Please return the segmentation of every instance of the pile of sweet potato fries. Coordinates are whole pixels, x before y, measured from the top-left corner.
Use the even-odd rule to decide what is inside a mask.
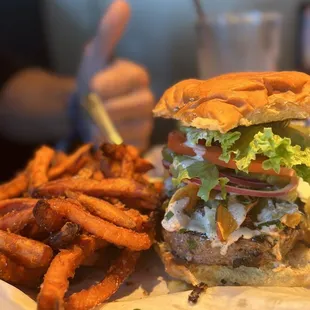
[[[134,147],[122,145],[103,144],[97,151],[90,145],[84,145],[70,155],[58,152],[47,146],[43,146],[35,152],[34,156],[25,169],[10,182],[0,185],[0,279],[15,284],[37,287],[41,284],[37,299],[38,309],[90,309],[103,302],[116,292],[124,280],[133,272],[141,251],[149,249],[153,242],[155,226],[154,221],[157,208],[159,204],[160,189],[149,182],[144,173],[153,168],[149,162],[141,158]],[[99,260],[104,260],[108,248],[112,248],[118,253],[104,272],[104,280],[82,291],[66,296],[69,285],[69,278],[73,277],[76,269],[83,265],[93,265]]]

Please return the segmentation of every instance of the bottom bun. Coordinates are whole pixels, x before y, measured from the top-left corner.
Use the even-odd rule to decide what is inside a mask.
[[[200,283],[204,283],[210,286],[234,285],[249,286],[272,286],[295,287],[305,287],[310,286],[310,249],[300,243],[287,255],[286,261],[285,265],[273,268],[263,267],[258,268],[242,266],[235,268],[226,266],[214,265],[202,265],[178,262],[171,253],[167,244],[163,242],[156,245],[156,250],[165,266],[166,272],[171,276],[197,286]]]

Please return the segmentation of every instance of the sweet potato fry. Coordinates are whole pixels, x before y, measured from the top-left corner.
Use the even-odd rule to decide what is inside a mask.
[[[118,208],[123,210],[124,208],[125,210],[125,205],[117,198],[113,197],[109,197],[106,196],[102,197],[102,199],[109,202]]]
[[[4,216],[0,217],[0,230],[7,230],[11,232],[16,233],[20,232],[27,224],[31,223],[34,219],[32,211],[34,211],[30,208],[19,211],[13,211],[4,215]]]
[[[135,228],[136,225],[132,218],[127,215],[121,210],[113,206],[113,205],[106,201],[79,193],[70,191],[66,191],[66,196],[70,198],[74,199],[78,201],[92,213],[98,216],[103,219],[107,220],[119,226],[132,229]]]
[[[65,305],[65,309],[85,310],[94,308],[96,306],[110,298],[118,289],[121,285],[131,274],[134,270],[138,259],[141,253],[137,252],[133,252],[125,248],[117,259],[112,265],[109,269],[106,276],[103,281],[98,284],[94,285],[87,290],[83,290],[77,293],[71,295]]]
[[[38,200],[39,199],[27,198],[12,198],[14,199],[9,199],[1,200],[0,203],[0,216],[13,211],[21,211],[27,209],[33,209],[36,204]]]
[[[40,282],[41,277],[47,269],[43,268],[29,269],[23,266],[18,264],[4,254],[0,253],[0,279],[10,283],[15,284],[22,285],[30,287],[36,287]]]
[[[126,205],[124,204],[116,198],[110,198],[104,197],[104,200],[106,200],[113,204],[115,207],[123,211],[123,212],[134,220],[136,224],[136,231],[141,231],[145,223],[147,223],[149,220],[149,216],[147,215],[142,214],[138,211],[139,210],[126,208]]]
[[[15,178],[8,182],[0,185],[0,200],[17,197],[21,195],[27,188],[28,184],[28,180],[26,174],[22,172],[23,173],[18,174]]]
[[[153,169],[154,169],[154,165],[149,162],[139,157],[135,163],[135,172],[137,173],[144,174]]]
[[[67,247],[72,244],[74,240],[78,237],[80,229],[79,225],[75,224],[76,223],[67,222],[61,229],[60,231],[52,235],[47,239],[46,243],[52,247],[54,249],[63,249]]]
[[[157,205],[157,203],[147,201],[135,198],[121,198],[121,202],[127,206],[128,208],[152,210],[156,209]]]
[[[123,157],[121,164],[121,173],[120,177],[124,178],[128,178],[131,179],[134,173],[135,168],[134,166],[134,162],[131,156],[128,152],[126,152]]]
[[[110,168],[110,173],[109,177],[112,178],[119,178],[121,176],[122,170],[121,162],[119,161],[114,160],[110,160],[109,166]]]
[[[108,178],[116,178],[120,177],[121,173],[121,162],[119,161],[103,157],[101,160],[100,164],[100,168],[104,175]]]
[[[20,235],[25,237],[43,242],[43,240],[47,239],[50,233],[43,228],[42,228],[37,224],[35,219],[34,218],[32,222],[27,224],[26,226],[23,230],[19,232]]]
[[[43,201],[39,200],[35,206],[33,210],[33,214],[37,224],[42,228],[46,230],[46,231],[53,232],[60,230],[63,225],[65,224],[66,220],[56,212],[51,209],[48,204],[47,204]]]
[[[139,153],[140,153],[138,149],[135,146],[131,145],[126,145],[126,150],[130,155],[134,160],[135,158],[135,160],[139,158]]]
[[[86,166],[84,167],[78,171],[77,175],[79,178],[90,179],[92,176],[94,172],[94,167],[90,167]]]
[[[100,169],[100,165],[99,162],[94,161],[92,158],[89,158],[87,163],[84,166],[84,167],[79,170],[77,174],[77,177],[88,179],[92,178],[93,175],[96,171],[101,172],[99,169]]]
[[[29,183],[28,188],[31,194],[35,188],[36,188],[40,186],[48,181],[47,172],[50,165],[52,161],[55,151],[47,146],[43,146],[35,152],[35,155],[29,168],[28,174],[29,176]]]
[[[101,149],[91,150],[92,145],[87,143],[69,155],[55,151],[45,145],[37,150],[32,160],[28,163],[27,168],[8,183],[0,185],[0,278],[11,283],[31,286],[36,285],[46,271],[38,299],[38,309],[89,309],[110,298],[134,269],[141,251],[149,249],[153,244],[155,232],[154,213],[160,201],[160,191],[151,184],[145,173],[153,167],[148,161],[140,157],[138,149],[132,146],[122,145],[103,144]],[[98,266],[106,277],[102,282],[69,297],[66,302],[65,297],[69,284],[69,279],[81,265]],[[53,250],[57,253],[55,257]]]
[[[63,152],[61,151],[57,151],[52,161],[52,166],[56,166],[60,164],[66,160],[68,156]]]
[[[83,155],[87,153],[91,149],[92,145],[90,144],[86,144],[81,147],[72,154],[66,158],[66,160],[51,168],[48,172],[48,178],[50,179],[54,179],[58,177],[75,165],[78,159]]]
[[[59,309],[63,309],[64,300],[64,296],[68,288],[69,284],[68,278],[73,277],[76,269],[81,263],[84,257],[83,251],[79,246],[75,246],[69,250],[61,250],[55,257],[52,261],[44,277],[40,292],[37,298],[37,309],[40,310]]]
[[[106,143],[103,143],[100,147],[100,148],[102,151],[104,156],[111,158],[118,161],[121,161],[123,157],[126,152],[126,146],[122,144],[123,145],[118,145]]]
[[[156,205],[158,202],[158,196],[156,192],[151,188],[147,186],[141,184],[132,180],[120,178],[108,179],[103,179],[102,181],[90,180],[86,180],[78,178],[68,178],[66,179],[56,180],[45,184],[36,190],[35,195],[39,197],[53,197],[60,196],[64,195],[66,190],[76,191],[81,192],[87,194],[91,196],[100,197],[104,196],[119,197],[139,198]]]
[[[143,228],[146,222],[147,223],[149,221],[149,217],[146,215],[141,214],[138,210],[132,209],[126,209],[122,211],[127,215],[132,218],[136,225],[136,231],[142,231]]]
[[[148,161],[142,158],[137,158],[135,162],[135,172],[140,173],[145,173],[154,168],[154,166]]]
[[[97,170],[93,173],[92,177],[94,180],[99,181],[103,180],[105,176],[104,175],[102,172],[103,171]]]
[[[152,183],[154,187],[154,188],[158,194],[163,195],[165,194],[163,194],[164,192],[164,183],[161,181],[156,181]]]
[[[45,200],[45,203],[49,205],[52,209],[61,215],[65,217],[71,221],[79,225],[88,232],[109,242],[119,246],[123,246],[133,250],[145,250],[151,247],[152,241],[146,233],[140,233],[124,228],[116,226],[115,225],[97,217],[83,210],[81,206],[73,201],[68,199],[56,199]]]
[[[148,180],[145,175],[138,173],[134,173],[133,177],[133,181],[134,180],[140,183],[141,184],[148,185],[150,184]]]
[[[104,240],[93,235],[82,234],[79,238],[77,243],[83,250],[86,256],[87,256],[91,254],[96,250],[104,248],[109,244],[108,242]]]
[[[86,154],[84,154],[78,159],[76,163],[69,168],[67,169],[66,174],[70,175],[70,176],[74,176],[75,175],[88,164],[91,159],[91,157]],[[65,175],[65,174],[63,175],[64,177]]]
[[[148,161],[144,159],[139,157],[139,152],[136,148],[132,146],[118,145],[113,145],[106,143],[101,145],[101,149],[104,155],[115,160],[122,161],[124,157],[124,156],[128,156],[134,161],[135,171],[136,172],[141,173],[145,173],[150,170],[153,169],[153,165]]]
[[[51,260],[53,255],[52,249],[48,246],[40,242],[33,240],[11,233],[0,230],[0,251],[7,255],[13,259],[17,262],[28,268],[38,268],[47,266]]]
[[[85,259],[83,261],[81,264],[81,266],[85,266],[89,267],[96,266],[94,265],[98,264],[98,260],[101,258],[105,259],[103,257],[102,258],[98,252],[95,252],[93,253]]]
[[[46,274],[37,299],[38,306],[37,307],[38,310],[53,309],[63,309],[64,301],[64,296],[68,288],[69,284],[68,278],[73,277],[76,270],[87,257],[93,253],[96,248],[97,243],[94,237],[82,236],[77,244],[66,250],[61,250],[55,257],[51,263]]]
[[[108,178],[113,177],[113,174],[111,170],[110,164],[110,160],[107,158],[104,157],[100,159],[100,169],[104,175],[104,176]]]

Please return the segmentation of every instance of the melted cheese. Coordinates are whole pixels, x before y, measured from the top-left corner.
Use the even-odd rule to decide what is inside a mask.
[[[310,187],[309,183],[305,182],[302,178],[299,178],[297,189],[297,193],[299,198],[300,198],[302,202],[306,203],[308,200],[310,196]]]

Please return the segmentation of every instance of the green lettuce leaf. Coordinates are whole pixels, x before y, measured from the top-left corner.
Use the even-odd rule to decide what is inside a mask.
[[[269,158],[262,163],[265,170],[272,169],[279,173],[281,166],[292,168],[296,171],[297,175],[303,178],[306,182],[310,183],[310,130],[292,125],[288,125],[288,122],[276,122],[271,124],[256,125],[248,127],[239,127],[232,131],[222,134],[218,131],[203,130],[190,127],[183,127],[182,131],[186,133],[187,139],[191,144],[198,144],[202,138],[206,141],[206,146],[210,146],[214,142],[219,142],[222,148],[221,160],[228,162],[232,153],[235,154],[235,161],[239,171],[248,172],[248,168],[251,162],[256,159],[257,155],[263,155]]]
[[[310,167],[308,167],[305,165],[298,165],[294,166],[294,169],[299,177],[300,177],[306,182],[310,184]]]
[[[205,144],[207,146],[211,146],[212,142],[219,142],[221,146],[222,150],[222,154],[220,158],[221,159],[226,162],[228,162],[230,158],[231,149],[234,144],[241,136],[240,132],[236,131],[228,132],[223,134],[218,131],[214,131],[204,130],[199,129],[190,127],[182,127],[182,131],[186,133],[187,139],[191,144],[198,144],[199,140],[203,139],[206,141]]]
[[[273,133],[271,128],[264,128],[262,132],[255,134],[252,141],[251,141],[246,149],[235,153],[237,154],[235,160],[239,170],[246,171],[252,160],[255,160],[257,155],[264,155],[269,158],[263,162],[263,167],[265,170],[269,169],[273,169],[278,173],[280,170],[280,166],[284,166],[290,168],[294,168],[298,174],[301,173],[306,174],[302,172],[306,167],[310,167],[310,150],[308,147],[303,151],[299,145],[292,145],[290,138],[285,137],[283,138]],[[295,167],[299,165],[299,169]]]
[[[226,178],[219,178],[219,174],[218,170],[216,166],[210,163],[203,161],[199,161],[195,160],[190,157],[186,156],[175,156],[172,165],[170,169],[172,176],[172,182],[174,186],[179,186],[183,180],[187,179],[198,178],[201,180],[201,184],[200,188],[198,192],[198,196],[205,201],[208,201],[210,192],[216,185],[220,184],[222,188],[222,195],[226,197],[225,185],[229,180]]]
[[[303,151],[306,148],[310,147],[310,129],[309,127],[299,126],[301,125],[289,124],[291,125],[281,128],[273,128],[273,132],[278,135],[282,137],[288,137],[291,139],[292,145],[299,145]]]

